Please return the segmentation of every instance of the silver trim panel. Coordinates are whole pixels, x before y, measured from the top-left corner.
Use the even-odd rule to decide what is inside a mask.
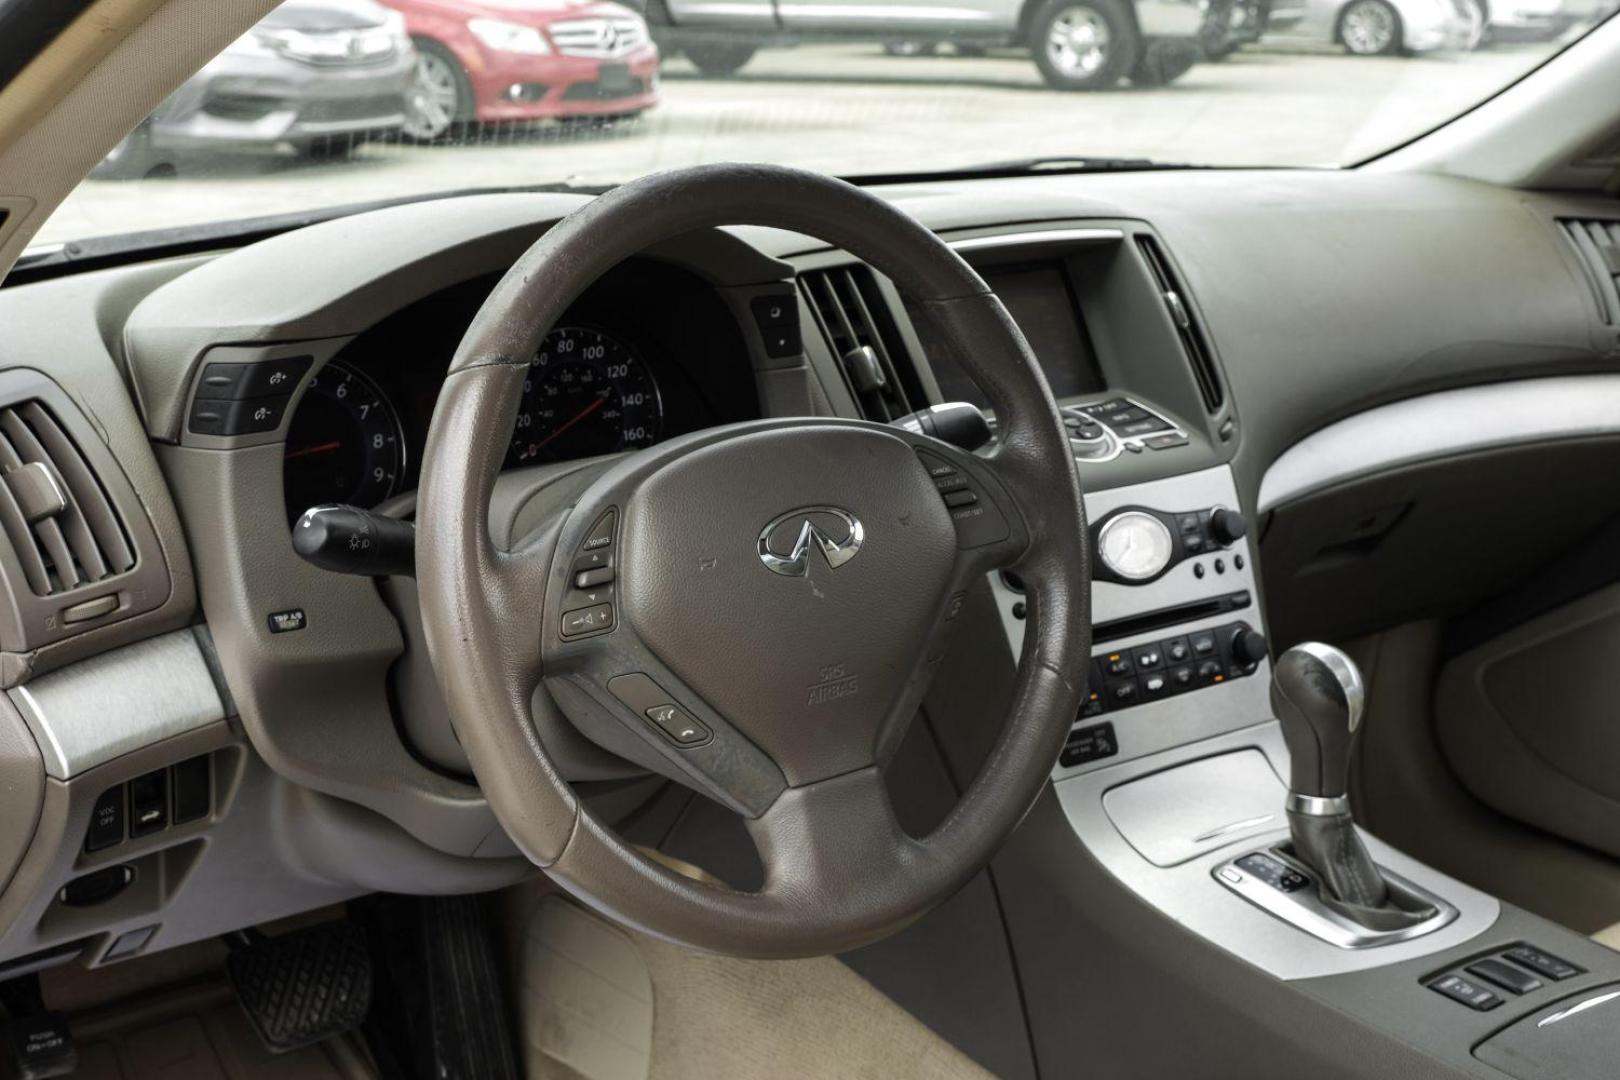
[[[1266,756],[1275,775],[1288,776],[1288,757],[1278,724],[1273,720],[1158,753],[1097,769],[1058,780],[1054,788],[1077,838],[1118,881],[1174,922],[1280,980],[1296,980],[1365,970],[1429,955],[1469,942],[1487,931],[1500,918],[1500,901],[1428,867],[1365,833],[1360,834],[1377,864],[1456,908],[1459,915],[1438,930],[1418,938],[1369,949],[1341,949],[1289,925],[1222,886],[1211,874],[1231,857],[1232,844],[1220,845],[1175,866],[1159,868],[1144,858],[1117,829],[1104,807],[1104,793],[1138,778],[1234,750],[1256,748]],[[1288,829],[1281,827],[1258,836],[1243,837],[1244,851],[1288,840]],[[1172,704],[1197,700],[1195,694],[1169,699]],[[1282,784],[1273,789],[1282,806]]]
[[[1109,720],[1114,725],[1120,753],[1102,760],[1071,767],[1055,766],[1054,779],[1107,768],[1127,760],[1270,719],[1269,695],[1270,663],[1263,660],[1253,675],[1080,720],[1082,726]],[[1224,553],[1227,572],[1196,577],[1193,563],[1213,564],[1214,552],[1184,560],[1153,581],[1139,586],[1097,581],[1092,584],[1092,620],[1097,623],[1246,590],[1254,600],[1247,608],[1094,645],[1094,652],[1124,649],[1238,621],[1264,633],[1264,622],[1254,578],[1252,531]],[[1139,505],[1172,512],[1240,505],[1231,467],[1223,465],[1153,481],[1084,493],[1088,521],[1098,521],[1119,508]],[[1008,587],[998,574],[990,579],[1014,658],[1021,652],[1025,624],[1012,613],[1024,596]],[[1235,554],[1244,556],[1244,567],[1236,567]],[[1087,462],[1078,464],[1084,478]]]
[[[1433,915],[1418,923],[1396,929],[1380,931],[1363,927],[1326,905],[1321,899],[1313,882],[1293,893],[1284,892],[1254,877],[1235,864],[1245,854],[1218,865],[1213,872],[1215,879],[1233,892],[1292,926],[1342,949],[1368,949],[1411,940],[1438,931],[1458,917],[1457,909],[1440,898],[1387,870],[1382,871],[1391,892],[1411,902],[1426,903],[1435,907]],[[1269,855],[1269,849],[1256,849]]]
[[[1064,228],[989,235],[947,241],[947,245],[959,253],[1002,249],[1015,247],[1024,249],[1057,246],[1079,246],[1123,242],[1125,235],[1122,230],[1113,228]]]
[[[1620,375],[1587,375],[1523,380],[1433,393],[1374,408],[1327,426],[1290,447],[1265,471],[1256,505],[1261,513],[1322,490],[1405,465],[1479,451],[1552,440],[1620,434]]]
[[[192,630],[187,628],[108,652],[40,676],[8,693],[36,737],[48,776],[62,781],[139,748],[225,718],[227,714],[202,648]]]

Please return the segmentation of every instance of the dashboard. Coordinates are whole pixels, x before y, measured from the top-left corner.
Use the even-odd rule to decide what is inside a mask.
[[[56,636],[6,638],[0,673],[64,736],[35,849],[57,853],[23,873],[37,888],[7,891],[0,960],[161,922],[160,948],[372,889],[488,888],[529,872],[468,774],[427,661],[412,581],[329,574],[298,559],[288,539],[290,517],[317,502],[348,502],[406,515],[449,359],[494,282],[548,226],[586,203],[583,196],[547,193],[436,199],[301,228],[234,251],[197,254],[0,289],[0,361],[60,386],[45,402],[83,446],[134,546],[139,575],[34,599]],[[1568,410],[1547,405],[1514,420],[1520,466],[1472,485],[1421,463],[1414,425],[1380,424],[1310,451],[1340,425],[1393,403],[1495,382],[1612,376],[1620,344],[1559,221],[1620,216],[1601,200],[1526,195],[1435,176],[1213,171],[933,184],[881,192],[935,230],[988,278],[1031,343],[1069,428],[1094,530],[1095,699],[1077,719],[1057,772],[1064,780],[1249,723],[1266,708],[1262,632],[1284,642],[1411,613],[1455,610],[1524,566],[1454,555],[1456,521],[1494,521],[1501,551],[1543,562],[1614,506],[1591,491],[1614,446],[1560,438]],[[825,415],[884,421],[976,391],[892,285],[842,252],[800,234],[737,227],[675,237],[605,276],[573,304],[533,358],[497,498],[496,542],[518,538],[536,500],[568,505],[602,457],[715,425],[763,417]],[[204,756],[213,771],[214,813],[89,853],[80,841],[103,792]],[[293,364],[299,373],[264,399],[261,427],[229,434],[195,425],[209,365]],[[591,797],[625,797],[642,775],[579,734],[536,716],[549,750]],[[174,892],[128,891],[96,908],[67,912],[53,898],[76,875],[126,862]],[[1423,455],[1492,445],[1512,424],[1459,433],[1453,409],[1424,410]],[[1022,636],[1017,582],[996,579],[976,601],[1000,641]],[[987,692],[983,656],[941,666],[962,702]],[[135,678],[156,688],[115,720],[75,703],[123,700]],[[246,866],[274,886],[241,896]],[[1362,482],[1379,469],[1400,474],[1382,487]],[[264,835],[293,838],[266,853]]]
[[[696,275],[658,262],[631,262],[604,277],[574,303],[531,360],[507,460],[508,468],[556,463],[644,448],[674,435],[760,415],[744,340],[731,314]],[[453,351],[498,276],[484,275],[421,298],[362,332],[308,378],[288,424],[283,459],[283,496],[289,521],[317,503],[342,503],[371,508],[415,487],[433,409]]]

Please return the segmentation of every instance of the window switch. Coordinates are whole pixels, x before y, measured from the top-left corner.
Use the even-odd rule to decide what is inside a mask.
[[[175,825],[208,817],[211,810],[210,763],[206,754],[182,762],[174,766],[172,771],[173,807],[173,818]]]
[[[168,770],[160,770],[137,777],[129,782],[130,837],[144,836],[164,829],[169,823],[168,792]]]
[[[125,787],[119,784],[103,792],[92,808],[91,821],[86,833],[84,847],[86,852],[95,852],[121,843],[125,838]]]

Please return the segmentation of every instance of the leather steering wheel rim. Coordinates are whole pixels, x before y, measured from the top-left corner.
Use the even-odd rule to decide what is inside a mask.
[[[542,235],[498,283],[462,339],[432,418],[419,491],[417,561],[423,623],[433,664],[474,772],[497,817],[523,852],[577,898],[621,923],[700,949],[762,958],[849,950],[903,926],[960,887],[986,863],[1040,794],[1082,701],[1090,652],[1088,539],[1077,470],[1049,388],[1017,327],[977,273],[930,231],[877,197],[838,180],[778,166],[711,165],[651,175],[596,198]],[[671,236],[731,224],[791,229],[844,249],[891,278],[988,397],[999,423],[995,446],[977,456],[889,426],[831,419],[766,421],[704,431],[631,455],[613,467],[575,505],[513,551],[497,550],[487,524],[491,494],[509,445],[524,375],[544,335],[585,288],[619,262]],[[914,712],[964,587],[995,567],[1014,568],[1026,583],[1027,625],[1008,720],[978,775],[947,818],[927,837],[910,838],[897,825],[881,781],[881,764]],[[555,704],[594,739],[743,809],[767,870],[763,888],[749,893],[698,882],[651,860],[602,824],[559,772],[536,731],[533,711]],[[833,531],[819,504],[856,507],[866,524],[859,557],[840,569],[811,551],[804,577],[785,577],[761,564],[763,509],[772,505]],[[574,557],[601,521],[616,529],[615,621],[609,631],[569,641],[559,629]],[[624,673],[647,672],[678,706],[714,730],[704,747],[676,747],[606,683]],[[829,703],[779,677],[814,665],[843,638],[866,643],[844,697]],[[939,498],[948,485],[972,489],[989,524],[974,533]],[[717,656],[707,668],[685,639],[698,636],[711,651],[758,648],[754,656]],[[749,600],[763,613],[742,638],[727,618],[747,618]],[[731,491],[728,502],[684,513],[717,487]]]

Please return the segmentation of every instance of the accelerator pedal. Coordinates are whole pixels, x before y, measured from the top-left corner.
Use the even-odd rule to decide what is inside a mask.
[[[235,941],[226,965],[231,984],[250,1023],[272,1053],[285,1053],[355,1029],[366,1019],[372,996],[372,965],[363,934],[357,926],[347,921],[334,921],[272,937],[257,935]]]
[[[519,1080],[513,1039],[507,1019],[508,1010],[494,948],[494,934],[482,896],[453,896],[421,899],[421,933],[435,1075],[442,1080]]]

